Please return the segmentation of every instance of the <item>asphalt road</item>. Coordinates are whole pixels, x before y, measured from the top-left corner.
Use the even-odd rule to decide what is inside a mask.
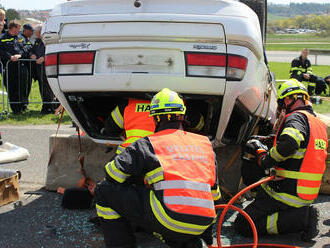
[[[61,209],[61,196],[55,193],[46,191],[42,189],[45,179],[48,154],[48,137],[56,131],[56,125],[48,126],[0,126],[0,130],[3,134],[3,140],[27,148],[32,156],[26,161],[0,166],[7,168],[19,169],[22,173],[22,178],[20,182],[21,197],[19,202],[0,207],[0,248],[58,248],[67,247],[72,248],[103,247],[103,239],[101,231],[88,221],[89,217],[95,214],[93,210],[76,211]],[[319,225],[321,230],[319,236],[311,243],[305,243],[301,242],[298,234],[265,237],[260,239],[261,242],[268,243],[278,243],[294,245],[302,247],[330,248],[330,196],[320,196],[316,204],[321,214]],[[222,240],[224,244],[229,244],[247,242],[252,241],[243,238],[235,234],[231,226],[232,222],[235,218],[235,214],[231,213],[229,217],[224,224],[223,231]],[[137,233],[138,248],[163,248],[167,247],[150,235],[141,233]],[[75,130],[66,126],[60,129],[62,133],[74,133]],[[244,205],[249,203],[247,200]]]
[[[268,51],[266,52],[268,61],[273,62],[282,62],[291,63],[293,59],[299,56],[300,56],[300,52],[284,51]],[[330,56],[320,56],[320,54],[317,58],[318,65],[330,65]],[[309,58],[310,59],[312,64],[314,65],[315,63],[315,57],[314,55],[310,55]]]

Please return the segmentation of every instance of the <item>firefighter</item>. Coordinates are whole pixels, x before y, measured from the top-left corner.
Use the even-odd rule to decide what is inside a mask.
[[[313,74],[312,72],[312,68],[310,60],[308,58],[309,53],[309,49],[306,48],[302,50],[301,55],[293,60],[291,64],[290,74],[290,78],[294,78],[301,82],[305,81],[308,85],[308,93],[311,97],[314,93],[315,89],[317,89],[316,94],[318,95],[322,93],[322,92],[326,93],[326,84],[324,79]]]
[[[8,61],[8,67],[5,72],[4,79],[5,85],[7,89],[11,108],[14,114],[19,114],[24,110],[24,106],[22,103],[25,97],[25,93],[26,87],[25,83],[26,75],[26,68],[24,64],[17,61],[22,58],[27,58],[27,53],[22,47],[18,40],[18,35],[21,25],[16,21],[14,20],[9,23],[8,27],[8,31],[0,36],[0,55],[3,66],[5,68]],[[8,81],[6,80],[8,75]]]
[[[267,146],[256,139],[250,140],[247,145],[254,148],[252,153],[257,157],[257,164],[264,170],[269,171],[270,169],[276,172],[276,179],[268,183],[261,185],[257,194],[255,201],[245,208],[245,210],[255,222],[259,235],[272,234],[301,233],[301,239],[307,242],[317,236],[318,232],[318,211],[312,204],[318,195],[325,166],[327,143],[328,139],[325,124],[317,118],[308,100],[309,96],[305,87],[294,78],[280,85],[278,93],[278,103],[280,107],[286,114],[280,125],[274,140],[274,146],[268,151]],[[243,235],[248,236],[252,234],[246,221],[242,216],[238,216],[235,221],[235,227],[236,231]]]
[[[155,129],[155,125],[152,117],[149,117],[150,107],[150,101],[146,100],[136,99],[130,99],[118,105],[117,105],[111,113],[110,117],[106,119],[104,127],[101,131],[102,134],[110,136],[116,136],[125,129],[126,136],[126,140],[122,144],[117,147],[116,154],[120,154],[125,148],[138,139],[144,137],[153,133]],[[185,122],[185,126],[188,131],[192,132],[199,133],[203,130],[204,126],[204,117],[201,113],[201,107],[204,107],[202,101],[193,102],[189,101],[187,107],[190,107],[187,111],[188,117]]]
[[[104,127],[101,132],[106,135],[112,136],[116,136],[123,130],[125,130],[126,138],[122,144],[117,147],[116,154],[120,154],[124,149],[137,140],[146,136],[153,134],[155,129],[155,125],[152,117],[149,116],[150,110],[150,100],[135,99],[131,98],[129,100],[120,104],[115,107],[111,113],[110,117],[105,121]]]
[[[135,247],[135,239],[132,229],[132,224],[140,226],[165,242],[171,247],[185,248],[202,247],[201,235],[208,244],[212,244],[212,227],[216,214],[213,202],[221,197],[217,181],[215,156],[210,142],[207,137],[183,131],[182,125],[186,109],[182,100],[177,93],[167,89],[163,89],[152,98],[150,116],[152,116],[156,124],[156,130],[155,134],[139,139],[128,147],[112,161],[106,165],[106,179],[96,186],[95,193],[97,214],[101,218],[101,227],[104,233],[105,243],[108,248],[120,247],[125,248]]]

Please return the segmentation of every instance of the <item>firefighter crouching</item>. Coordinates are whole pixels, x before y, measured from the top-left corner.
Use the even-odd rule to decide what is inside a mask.
[[[245,210],[255,222],[259,235],[271,234],[302,233],[301,238],[305,241],[309,241],[318,235],[318,210],[311,205],[318,196],[322,178],[326,166],[325,163],[328,138],[327,139],[326,125],[317,118],[308,100],[309,96],[303,84],[294,79],[291,79],[280,86],[278,93],[278,102],[279,106],[286,114],[279,128],[274,141],[273,146],[270,150],[259,140],[255,139],[248,141],[247,145],[252,152],[256,156],[258,165],[264,170],[273,169],[276,173],[276,179],[268,183],[262,185],[258,190],[256,198]],[[243,217],[238,216],[235,222],[235,227],[236,231],[245,236],[251,236],[250,228]]]
[[[125,133],[126,139],[122,144],[117,147],[116,154],[119,154],[124,151],[125,148],[139,139],[149,135],[153,134],[155,129],[155,124],[152,117],[149,116],[150,110],[150,100],[136,99],[131,98],[126,102],[122,103],[115,107],[110,116],[105,122],[105,126],[101,132],[106,135],[112,136],[116,136],[125,129]]]
[[[298,57],[294,59],[293,60],[291,64],[290,74],[290,78],[294,78],[301,82],[305,81],[308,85],[308,93],[311,97],[314,93],[317,95],[321,95],[319,94],[324,93],[326,94],[327,87],[326,82],[326,80],[320,77],[313,74],[310,60],[308,58],[309,53],[309,49],[305,48],[301,51],[301,56]]]
[[[136,225],[153,234],[172,247],[202,247],[201,237],[208,243],[212,243],[212,227],[216,214],[214,206],[214,200],[219,200],[221,195],[218,187],[215,157],[211,144],[207,137],[183,131],[182,124],[186,110],[183,101],[176,92],[164,89],[152,98],[150,115],[154,118],[156,125],[156,130],[154,134],[138,140],[129,146],[119,155],[105,166],[106,179],[96,186],[95,193],[97,214],[101,219],[101,226],[104,233],[105,243],[108,248],[120,247],[125,248],[135,247],[135,239],[131,224]]]

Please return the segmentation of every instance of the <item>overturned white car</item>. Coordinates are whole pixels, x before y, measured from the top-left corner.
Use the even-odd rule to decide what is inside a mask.
[[[276,101],[275,85],[264,58],[265,9],[265,1],[247,0],[242,3],[238,1],[222,0],[106,0],[82,0],[63,3],[55,8],[43,29],[43,36],[46,46],[46,67],[48,79],[55,94],[76,123],[93,139],[97,142],[117,144],[121,142],[120,137],[108,137],[101,134],[100,129],[102,125],[99,119],[108,117],[111,111],[120,100],[131,97],[150,99],[153,94],[165,87],[181,93],[186,100],[199,102],[205,120],[204,133],[211,139],[215,148],[230,144],[239,144],[251,135],[258,123],[261,128],[268,128],[275,121]]]

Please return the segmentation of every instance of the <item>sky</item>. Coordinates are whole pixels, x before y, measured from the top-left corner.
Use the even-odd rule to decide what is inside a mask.
[[[0,0],[0,4],[4,6],[5,8],[24,9],[34,10],[35,9],[39,10],[46,9],[51,9],[56,5],[60,3],[67,1],[65,0]],[[271,3],[276,3],[283,4],[291,2],[300,3],[306,2],[325,3],[330,3],[330,0],[267,0]]]

